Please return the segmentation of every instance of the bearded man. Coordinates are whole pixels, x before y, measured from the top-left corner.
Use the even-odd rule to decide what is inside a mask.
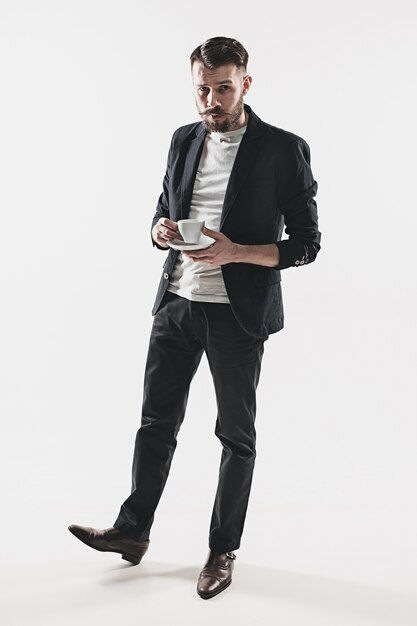
[[[313,263],[320,248],[316,201],[317,184],[311,171],[309,146],[301,137],[262,121],[244,101],[253,80],[247,72],[248,54],[242,44],[232,38],[215,37],[198,46],[190,57],[196,104],[201,121],[177,128],[172,137],[163,185],[151,226],[152,243],[158,249],[168,251],[152,312],[154,316],[145,371],[141,423],[136,435],[130,495],[123,503],[112,527],[101,530],[75,525],[69,527],[71,532],[92,548],[119,553],[131,563],[138,564],[148,548],[154,515],[166,482],[177,443],[177,436],[185,414],[190,385],[204,352],[208,360],[217,400],[216,434],[222,446],[218,483],[208,535],[209,552],[197,582],[197,593],[204,599],[213,597],[229,586],[244,526],[256,455],[256,394],[265,342],[283,328],[284,320],[281,286],[281,270]],[[189,218],[205,221],[200,245],[188,247],[179,233],[178,220]],[[281,240],[284,225],[288,238]]]

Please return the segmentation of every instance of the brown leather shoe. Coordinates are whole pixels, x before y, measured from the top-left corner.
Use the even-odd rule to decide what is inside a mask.
[[[139,541],[132,538],[121,531],[113,527],[102,530],[98,530],[94,528],[75,525],[70,525],[68,528],[78,539],[90,547],[103,552],[114,552],[122,554],[122,559],[126,560],[135,565],[139,564],[143,556],[146,552],[149,546],[150,540]]]
[[[203,599],[207,599],[216,595],[228,587],[232,581],[232,574],[234,566],[234,561],[237,557],[233,552],[219,553],[209,550],[209,554],[205,564],[199,576],[197,587],[197,592]]]

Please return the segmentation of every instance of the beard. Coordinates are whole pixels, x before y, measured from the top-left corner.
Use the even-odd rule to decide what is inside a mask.
[[[241,95],[236,105],[229,114],[217,107],[209,112],[214,113],[220,113],[227,116],[224,121],[210,120],[209,116],[206,112],[198,110],[199,113],[202,118],[202,122],[205,129],[209,132],[226,132],[234,130],[239,127],[239,121],[244,110],[243,96]]]

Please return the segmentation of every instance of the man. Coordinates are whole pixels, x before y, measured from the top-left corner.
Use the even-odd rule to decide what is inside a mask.
[[[196,47],[190,58],[196,105],[202,121],[176,129],[172,139],[163,186],[151,227],[152,244],[160,250],[169,250],[152,312],[154,316],[145,374],[142,419],[136,438],[133,465],[131,494],[122,505],[113,527],[102,530],[74,525],[68,528],[82,541],[97,550],[118,552],[128,561],[138,564],[147,549],[155,511],[164,488],[177,442],[177,435],[185,414],[190,384],[205,351],[214,382],[218,410],[215,432],[222,445],[219,479],[210,525],[208,556],[197,581],[197,592],[204,599],[210,598],[224,590],[231,582],[236,550],[240,545],[249,497],[256,453],[255,440],[256,392],[265,342],[271,334],[282,330],[284,321],[280,282],[282,269],[301,266],[313,262],[320,248],[316,202],[317,184],[311,172],[309,147],[301,137],[263,122],[243,100],[250,88],[252,79],[247,73],[248,54],[239,41],[217,36]],[[196,250],[174,249],[172,240],[180,238],[177,221],[182,218],[205,219],[203,234],[214,240],[210,247]],[[288,239],[281,240],[284,224]]]

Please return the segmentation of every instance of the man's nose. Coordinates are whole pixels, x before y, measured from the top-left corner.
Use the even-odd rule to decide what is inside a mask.
[[[207,105],[209,108],[213,108],[220,105],[219,101],[218,101],[216,93],[212,90],[210,90],[207,96]]]

